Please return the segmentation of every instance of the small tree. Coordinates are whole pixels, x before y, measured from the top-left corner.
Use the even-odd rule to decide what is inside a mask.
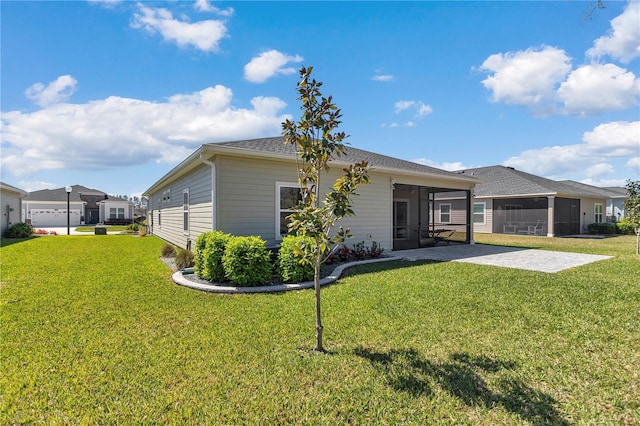
[[[333,248],[350,236],[349,231],[339,228],[335,234],[330,234],[337,220],[354,214],[349,196],[354,195],[358,185],[369,183],[369,165],[363,160],[344,169],[344,175],[336,180],[320,205],[319,188],[320,173],[330,171],[329,162],[345,154],[344,139],[348,136],[343,132],[334,132],[341,122],[341,112],[332,102],[332,97],[323,98],[319,89],[322,83],[310,78],[313,67],[302,67],[300,71],[300,80],[297,85],[298,98],[301,102],[302,115],[298,123],[288,120],[283,123],[283,133],[286,143],[296,147],[298,182],[302,200],[290,217],[289,230],[293,233],[311,238],[314,243],[312,260],[301,255],[301,262],[314,262],[314,281],[316,304],[316,343],[315,350],[323,352],[320,287],[320,267]],[[307,249],[302,241],[296,251],[302,254]]]
[[[633,225],[637,239],[636,240],[636,254],[640,254],[640,181],[634,181],[628,180],[626,185],[627,193],[627,197],[624,203],[625,213],[625,219],[629,221],[629,223]]]

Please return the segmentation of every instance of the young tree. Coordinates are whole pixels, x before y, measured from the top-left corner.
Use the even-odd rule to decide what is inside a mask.
[[[634,227],[637,239],[636,242],[636,254],[640,254],[640,181],[634,181],[628,180],[626,185],[627,193],[627,197],[624,203],[625,213],[625,219],[629,221]]]
[[[323,352],[323,329],[321,317],[320,278],[321,265],[333,248],[350,236],[349,230],[341,227],[332,235],[332,231],[337,221],[346,216],[354,215],[351,205],[350,196],[355,194],[358,185],[370,183],[369,166],[365,160],[343,169],[344,175],[336,180],[321,204],[319,195],[320,189],[320,173],[330,171],[329,162],[345,154],[346,133],[335,131],[341,122],[341,112],[332,102],[332,97],[324,98],[320,92],[321,82],[311,79],[312,67],[302,67],[300,71],[300,80],[297,85],[298,98],[301,102],[302,115],[298,123],[287,119],[282,126],[286,144],[291,144],[296,148],[298,181],[301,197],[301,201],[290,218],[289,229],[292,233],[310,237],[315,242],[312,248],[313,260],[303,257],[302,262],[313,262],[316,305],[316,351]],[[307,248],[302,246],[295,249],[297,254],[304,253]]]

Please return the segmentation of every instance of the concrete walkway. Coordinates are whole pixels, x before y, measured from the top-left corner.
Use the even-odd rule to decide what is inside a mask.
[[[391,256],[379,259],[373,259],[360,262],[352,262],[338,266],[331,275],[321,280],[321,285],[325,285],[335,282],[342,274],[345,269],[362,264],[405,259],[410,261],[421,260],[429,260],[461,262],[520,269],[540,272],[553,273],[594,262],[611,258],[611,256],[606,256],[510,247],[475,244],[471,245],[457,244],[446,246],[410,250],[392,251]],[[193,279],[195,275],[178,271],[173,274],[172,279],[177,284],[202,291],[222,293],[253,293],[278,292],[311,288],[315,286],[313,282],[254,287],[236,287],[215,285],[202,280]]]
[[[453,245],[421,249],[397,251],[392,252],[393,255],[402,257],[409,260],[429,259],[433,260],[469,263],[496,266],[542,272],[553,273],[594,262],[611,258],[610,256],[575,253],[511,247],[478,244],[468,245]]]

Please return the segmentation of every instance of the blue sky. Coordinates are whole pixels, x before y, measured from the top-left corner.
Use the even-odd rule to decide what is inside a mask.
[[[94,0],[62,2],[1,1],[1,181],[29,191],[79,184],[114,194],[138,195],[203,143],[279,135],[284,118],[299,119],[300,112],[295,90],[300,66],[314,66],[314,77],[324,83],[323,95],[331,95],[344,114],[341,129],[350,135],[349,143],[356,147],[449,170],[501,164],[554,179],[569,179],[602,186],[624,186],[626,179],[640,180],[640,2],[606,1],[585,20],[593,2],[572,1],[498,2],[231,2],[189,1],[147,2]]]

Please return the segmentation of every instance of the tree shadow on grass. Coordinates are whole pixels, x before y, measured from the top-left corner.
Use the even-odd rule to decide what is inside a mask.
[[[518,415],[524,420],[536,425],[569,425],[555,407],[556,402],[552,397],[531,387],[519,380],[507,378],[499,379],[495,386],[489,386],[483,375],[514,369],[517,365],[510,361],[495,360],[485,356],[473,356],[466,353],[456,353],[451,355],[449,360],[442,362],[435,362],[425,359],[414,349],[392,350],[386,353],[376,352],[363,348],[358,348],[353,351],[358,356],[367,359],[384,377],[391,388],[417,397],[431,394],[433,388],[437,387],[456,397],[470,407],[482,407],[490,409],[499,406],[510,412]]]

